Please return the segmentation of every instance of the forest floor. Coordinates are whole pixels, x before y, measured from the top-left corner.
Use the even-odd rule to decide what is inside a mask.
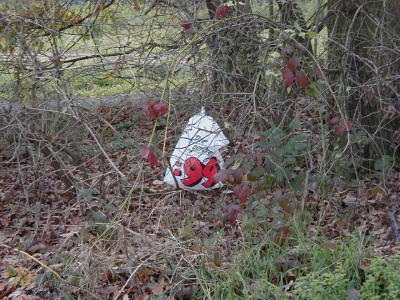
[[[195,270],[229,270],[231,264],[240,253],[240,246],[250,235],[256,245],[261,241],[264,233],[259,229],[244,233],[240,218],[233,224],[226,223],[226,204],[235,201],[235,196],[229,189],[199,192],[178,190],[162,182],[167,165],[160,159],[153,171],[139,153],[140,145],[146,144],[154,125],[142,116],[137,104],[111,106],[103,105],[96,109],[97,113],[108,125],[97,129],[104,134],[103,144],[110,162],[98,152],[87,152],[82,165],[90,178],[86,180],[76,166],[71,172],[77,180],[85,183],[79,190],[76,198],[71,199],[48,161],[38,156],[11,157],[4,145],[1,153],[0,186],[0,299],[175,299],[189,299],[202,284],[194,279]],[[265,196],[271,216],[275,214],[286,213],[292,205],[304,201],[308,219],[303,228],[305,236],[322,236],[327,247],[334,247],[337,239],[355,236],[355,231],[364,239],[363,243],[374,250],[376,254],[386,256],[400,252],[396,239],[395,224],[392,215],[400,222],[400,173],[393,170],[384,181],[378,176],[361,181],[357,187],[350,187],[340,181],[327,193],[321,194],[316,186],[309,185],[305,193],[295,194],[288,188],[271,188]],[[288,243],[295,230],[284,224],[275,223],[267,232],[276,244]],[[188,117],[184,115],[176,126],[176,137],[168,141],[168,153],[170,153]],[[296,267],[296,255],[280,263],[283,269]],[[94,140],[84,135],[79,142],[87,148]],[[276,209],[273,199],[284,199],[282,206]],[[118,175],[110,166],[111,161],[125,177]],[[109,125],[119,129],[120,135],[108,131]],[[155,132],[162,138],[162,128]]]

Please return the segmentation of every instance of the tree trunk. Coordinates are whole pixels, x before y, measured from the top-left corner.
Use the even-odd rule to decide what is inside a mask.
[[[336,97],[330,101],[331,116],[342,116],[353,124],[356,130],[361,129],[368,136],[368,142],[357,149],[364,158],[372,159],[372,162],[386,154],[391,156],[398,147],[400,142],[399,133],[400,124],[399,113],[400,108],[399,91],[399,42],[398,38],[399,10],[399,0],[382,0],[378,1],[362,0],[328,0],[328,11],[334,15],[328,23],[328,27],[330,42],[328,46],[328,69],[336,71],[329,78]]]

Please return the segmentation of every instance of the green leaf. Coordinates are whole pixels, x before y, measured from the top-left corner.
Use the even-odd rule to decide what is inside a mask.
[[[112,130],[110,129],[105,129],[103,132],[103,137],[105,137],[109,136],[112,132]]]
[[[383,155],[382,157],[383,158],[381,159],[387,163],[391,163],[392,161],[392,156],[387,155]]]
[[[66,292],[62,292],[61,295],[65,300],[74,300],[74,299],[70,294]]]
[[[298,175],[293,178],[293,181],[297,183],[301,183],[305,178],[305,174],[303,173],[302,173]]]
[[[233,170],[235,170],[239,168],[242,162],[242,160],[238,160],[240,161],[235,161],[234,165],[230,168]]]
[[[282,182],[284,180],[290,180],[292,178],[292,174],[290,170],[286,168],[277,168],[276,173],[277,178],[276,176],[278,182]]]
[[[374,168],[376,171],[380,171],[384,169],[389,164],[392,162],[392,157],[388,155],[384,155],[380,158],[382,159],[377,159],[374,164]]]
[[[295,182],[291,182],[290,185],[290,187],[294,190],[298,192],[300,192],[304,190],[304,185],[300,183]]]
[[[47,279],[52,279],[54,275],[53,272],[47,271],[46,273],[45,271],[45,275]]]
[[[261,177],[266,172],[265,168],[261,167],[255,167],[252,171],[251,173],[255,174],[257,176]]]
[[[216,242],[217,242],[219,237],[222,236],[224,236],[224,231],[223,227],[220,231],[215,234],[214,235],[213,237],[207,240],[204,240],[204,246],[207,247],[215,246]]]
[[[180,233],[181,237],[185,239],[191,239],[193,236],[193,230],[191,225],[186,225],[182,227]]]
[[[307,140],[307,136],[305,135],[296,135],[293,140],[296,142],[303,142]]]
[[[295,144],[295,149],[298,151],[303,151],[309,148],[307,147],[310,146],[306,143],[299,143]]]
[[[298,119],[296,118],[290,123],[289,127],[293,129],[300,129],[301,127],[301,125]]]
[[[299,24],[297,23],[299,22],[294,22],[294,27],[296,30],[301,31],[301,28]]]
[[[11,266],[7,266],[6,270],[8,274],[8,277],[15,277],[18,273],[16,269]]]
[[[377,159],[374,164],[374,169],[377,171],[381,170],[383,165],[383,163],[381,159]]]
[[[283,159],[283,161],[287,164],[292,164],[296,162],[296,158],[292,156],[288,156]],[[293,152],[290,154],[294,155],[298,153]]]
[[[265,205],[261,204],[258,207],[256,214],[256,217],[259,218],[268,218],[269,214],[269,211]]]
[[[247,176],[248,180],[252,182],[256,181],[260,179],[260,177],[264,175],[266,171],[265,168],[261,167],[255,167],[251,172],[247,174]]]
[[[281,146],[275,149],[275,153],[279,155],[281,155],[288,151],[289,152],[290,152],[291,146],[290,144],[286,144],[286,145]]]
[[[318,97],[320,94],[319,90],[313,87],[309,87],[311,86],[307,87],[305,91],[306,95],[308,95]]]
[[[88,229],[84,227],[80,229],[79,233],[80,239],[81,237],[82,242],[84,242],[84,243],[88,241],[92,238],[92,236],[88,230],[86,230]]]
[[[35,278],[35,281],[37,284],[41,284],[47,280],[47,279],[44,273],[42,274],[37,274]]]
[[[96,233],[100,236],[107,230],[107,226],[105,224],[102,224],[98,225],[95,227]]]
[[[246,216],[245,214],[242,220],[242,230],[245,231],[249,231],[256,230],[258,226],[258,222],[256,218],[248,218],[247,214]]]
[[[106,222],[106,216],[102,213],[100,211],[96,211],[92,213],[91,219],[95,222],[103,223]]]
[[[92,201],[93,199],[94,193],[96,192],[93,188],[89,188],[87,189],[83,189],[82,192],[82,196],[86,198],[87,200]]]
[[[318,38],[318,34],[315,32],[310,31],[306,33],[307,35],[308,36],[313,39],[314,39]]]
[[[70,280],[70,284],[73,286],[79,286],[79,277],[75,276],[73,276]]]

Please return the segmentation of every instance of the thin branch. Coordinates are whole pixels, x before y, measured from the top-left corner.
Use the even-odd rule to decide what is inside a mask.
[[[11,249],[24,255],[28,257],[36,262],[46,269],[52,273],[60,279],[62,280],[61,276],[54,270],[49,267],[37,259],[26,252],[17,248],[13,248],[5,244],[0,244],[6,248]]]
[[[142,266],[144,264],[140,263],[142,264],[139,264],[131,274],[128,279],[127,279],[125,283],[121,288],[118,293],[114,298],[114,300],[117,300],[120,295],[125,288],[128,284],[129,282],[137,272]]]
[[[111,165],[114,169],[121,177],[125,177],[125,175],[121,172],[118,169],[109,157],[101,145],[96,136],[89,126],[87,124],[83,123],[84,125],[91,134],[95,140],[104,156],[105,156]]]

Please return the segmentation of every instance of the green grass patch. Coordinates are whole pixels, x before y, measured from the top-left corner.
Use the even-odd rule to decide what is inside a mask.
[[[311,237],[299,231],[293,230],[284,243],[280,244],[275,242],[271,230],[260,237],[252,237],[250,233],[245,234],[245,239],[239,243],[230,260],[219,265],[216,261],[215,257],[204,261],[202,267],[194,266],[193,270],[200,285],[199,295],[196,299],[344,299],[398,299],[400,295],[400,288],[398,284],[400,277],[399,266],[400,260],[399,255],[385,258],[375,257],[373,250],[367,245],[366,238],[356,233],[347,237],[330,240],[321,235]]]

